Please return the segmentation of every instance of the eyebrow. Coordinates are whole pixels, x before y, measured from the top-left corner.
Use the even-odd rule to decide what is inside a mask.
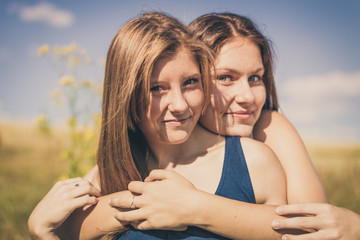
[[[195,74],[191,74],[184,77],[183,79],[193,78],[197,77],[201,77],[201,73],[193,73]]]
[[[262,67],[258,68],[258,69],[253,72],[255,73],[259,73],[257,72],[265,71],[265,68],[263,67]]]
[[[232,69],[226,68],[215,68],[215,73],[218,71],[227,71],[233,73],[238,73],[238,71]],[[260,67],[258,68],[254,71],[251,72],[255,73],[259,73],[257,72],[265,71],[265,68],[264,67]]]

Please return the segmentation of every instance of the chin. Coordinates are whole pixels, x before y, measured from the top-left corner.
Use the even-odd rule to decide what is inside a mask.
[[[189,136],[189,134],[179,134],[174,136],[167,136],[167,140],[166,140],[168,144],[179,144],[183,143],[188,140]]]
[[[250,137],[252,133],[253,127],[251,126],[244,126],[240,127],[232,127],[228,128],[225,135],[230,136]]]

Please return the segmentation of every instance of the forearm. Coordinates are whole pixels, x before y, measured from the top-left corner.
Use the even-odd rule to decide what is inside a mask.
[[[72,214],[60,230],[61,231],[60,235],[65,237],[69,235],[76,238],[85,240],[90,239],[99,239],[109,234],[117,232],[122,232],[126,230],[125,225],[118,221],[114,217],[114,212],[121,211],[108,205],[108,200],[114,197],[123,197],[126,192],[119,192],[108,195],[100,197],[97,205],[90,207],[86,208],[78,209]]]
[[[251,204],[221,197],[203,192],[201,192],[196,196],[194,200],[196,204],[191,224],[204,229],[232,239],[245,239],[249,240],[256,239],[281,239],[281,234],[271,228],[271,223],[274,218],[279,217],[275,215],[275,206]]]
[[[265,239],[269,240],[276,239],[281,239],[283,233],[296,234],[305,233],[304,231],[298,230],[280,230],[280,231],[272,229],[271,224],[274,219],[279,217],[275,212],[276,206],[260,204],[252,204],[226,198],[202,192],[195,197],[194,198],[194,213],[190,225],[196,226],[217,234],[223,236],[233,239],[244,240],[261,240]]]
[[[34,240],[60,240],[60,239],[55,233],[51,232],[37,232],[29,228],[29,234],[31,239]]]

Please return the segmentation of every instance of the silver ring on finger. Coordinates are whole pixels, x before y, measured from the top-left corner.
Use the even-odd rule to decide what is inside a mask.
[[[130,207],[131,209],[135,209],[136,208],[135,203],[135,196],[133,195],[132,201]]]

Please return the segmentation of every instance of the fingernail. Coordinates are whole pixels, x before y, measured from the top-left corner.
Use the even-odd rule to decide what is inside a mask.
[[[275,212],[279,214],[283,211],[283,207],[279,206],[281,207],[277,207],[275,211]]]
[[[109,199],[108,202],[109,205],[112,205],[112,199]]]
[[[275,228],[279,227],[279,221],[275,220],[274,221],[273,220],[271,224],[272,228]]]
[[[288,237],[285,235],[283,235],[282,238],[282,240],[288,240]]]

